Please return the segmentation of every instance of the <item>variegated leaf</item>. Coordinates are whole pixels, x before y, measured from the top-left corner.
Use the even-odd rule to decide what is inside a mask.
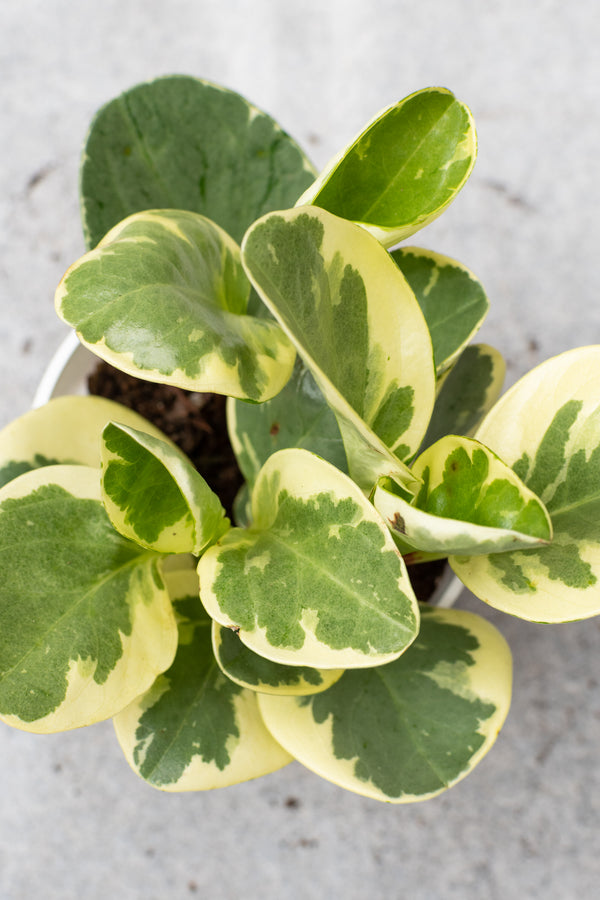
[[[470,270],[453,259],[431,251],[413,247],[403,247],[392,251],[391,255],[405,277],[423,312],[431,335],[435,365],[438,376],[450,366],[480,328],[489,308],[489,302],[482,286]]]
[[[202,80],[180,75],[159,78],[130,89],[101,108],[92,122],[83,154],[80,180],[83,223],[88,248],[93,248],[110,228],[129,215],[146,209],[173,208],[196,211],[213,220],[239,242],[252,221],[270,210],[290,207],[313,180],[316,173],[296,143],[269,117],[236,93]]]
[[[252,496],[253,525],[248,529],[233,529],[201,557],[199,567],[202,600],[212,618],[224,626],[235,628],[244,644],[258,654],[279,663],[320,668],[339,668],[369,666],[398,657],[413,640],[418,630],[418,608],[402,560],[385,525],[358,487],[336,468],[305,450],[288,448],[271,456],[259,474]]]
[[[435,381],[431,342],[423,315],[411,289],[387,252],[365,231],[320,209],[307,207],[270,215],[260,220],[248,232],[243,242],[243,262],[258,292],[296,347],[336,416],[344,439],[350,474],[364,489],[370,489],[379,475],[388,474],[411,485],[414,477],[401,461],[415,452],[423,438],[434,403]]]
[[[102,430],[109,421],[113,420],[168,441],[164,435],[148,421],[130,409],[104,398],[87,396],[62,396],[53,399],[43,406],[28,412],[11,423],[0,432],[0,487],[22,473],[42,466],[68,463],[99,467],[101,463],[100,447]]]
[[[443,375],[438,384],[438,390],[433,412],[421,449],[425,449],[447,434],[473,436],[484,416],[498,399],[501,393],[505,375],[505,363],[500,353],[492,347],[482,344],[475,344],[465,348],[452,368]]]
[[[419,551],[429,554],[483,554],[545,544],[552,538],[552,530],[548,514],[538,497],[526,487],[513,471],[483,445],[473,440],[450,435],[440,440],[419,456],[414,465],[415,473],[423,480],[418,496],[408,499],[387,479],[377,485],[372,502],[399,539],[402,552]]]
[[[221,393],[257,401],[269,399],[282,388],[292,373],[295,351],[276,324],[246,315],[250,286],[242,268],[237,245],[220,227],[196,213],[173,210],[157,210],[133,215],[114,227],[94,250],[87,253],[67,271],[56,292],[56,306],[59,316],[76,329],[81,341],[96,354],[123,371],[147,380],[172,384],[189,390]]]
[[[244,482],[238,491],[234,499],[232,513],[235,524],[240,527],[247,527],[251,521],[251,497],[248,483]]]
[[[511,703],[512,665],[510,650],[495,627],[474,614],[453,609],[434,609],[422,606],[421,630],[413,645],[397,661],[370,669],[349,671],[327,691],[310,697],[280,697],[261,695],[258,700],[265,722],[277,740],[304,765],[326,779],[358,794],[395,803],[405,803],[432,798],[465,777],[491,748],[504,721]]]
[[[529,488],[541,497],[551,517],[554,538],[549,546],[514,553],[468,558],[451,558],[451,564],[460,578],[473,593],[492,606],[525,619],[543,622],[558,622],[582,619],[600,613],[600,347],[593,346],[567,352],[544,363],[522,378],[489,413],[477,433],[477,437],[502,455]]]
[[[288,695],[306,695],[320,692],[328,688],[340,678],[344,670],[340,669],[318,669],[300,666],[284,665],[266,659],[246,647],[233,630],[213,622],[213,648],[218,665],[227,677],[239,685],[261,693],[268,693]]]
[[[293,375],[281,392],[271,400],[261,404],[252,404],[229,398],[227,404],[227,418],[229,435],[239,466],[248,484],[252,487],[262,466],[271,455],[278,450],[293,447],[301,447],[315,453],[333,464],[342,471],[348,471],[342,439],[335,417],[309,371],[301,360],[297,359]]]
[[[229,527],[223,508],[217,496],[187,458],[179,449],[140,431],[110,422],[103,431],[102,472],[102,489],[104,505],[115,528],[123,535],[145,547],[163,553],[200,553],[209,542],[222,534]]]
[[[44,733],[81,727],[112,716],[151,685],[158,674],[171,664],[176,648],[177,630],[172,607],[159,570],[160,556],[142,549],[114,531],[100,500],[100,470],[82,466],[49,466],[23,474],[0,490],[0,564],[4,575],[0,587],[0,717],[9,724],[28,731]]]
[[[389,247],[408,237],[437,217],[452,201],[469,177],[476,158],[476,134],[470,111],[447,90],[440,88],[429,88],[417,92],[378,114],[350,144],[330,162],[322,173],[300,198],[297,205],[311,204],[367,227],[385,246]]]
[[[291,759],[265,728],[258,709],[256,695],[227,679],[217,665],[211,646],[211,623],[199,600],[197,575],[194,569],[182,568],[165,573],[179,622],[179,644],[173,664],[148,690],[114,718],[116,734],[127,759],[133,770],[153,786],[165,791],[192,791],[223,787],[258,777],[285,766]]]

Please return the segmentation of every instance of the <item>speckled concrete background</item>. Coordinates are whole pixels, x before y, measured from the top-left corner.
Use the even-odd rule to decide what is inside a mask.
[[[425,85],[447,85],[472,107],[478,126],[480,158],[469,184],[448,212],[415,240],[461,260],[477,273],[489,292],[493,307],[481,336],[507,355],[510,381],[537,362],[564,349],[600,340],[597,266],[600,196],[596,172],[600,129],[600,20],[595,2],[436,0],[324,0],[210,2],[206,0],[22,0],[0,5],[0,425],[27,409],[45,363],[66,331],[53,314],[52,296],[63,271],[82,251],[76,188],[79,147],[95,107],[141,80],[175,71],[206,77],[241,92],[274,116],[323,165],[379,108]],[[213,794],[163,795],[146,786],[129,771],[108,723],[65,735],[39,737],[0,727],[0,900],[105,900],[180,900],[196,896],[214,900],[343,900],[409,897],[413,900],[562,900],[596,898],[600,875],[598,832],[600,824],[600,626],[598,621],[555,627],[524,624],[488,610],[465,593],[459,603],[490,617],[509,639],[515,657],[515,696],[510,716],[495,748],[468,779],[433,802],[394,808],[344,793],[294,764],[266,779]]]

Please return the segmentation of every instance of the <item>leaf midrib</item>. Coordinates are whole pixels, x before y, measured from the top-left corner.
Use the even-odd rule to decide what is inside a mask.
[[[159,753],[157,760],[149,769],[145,769],[143,763],[139,764],[140,774],[143,769],[143,777],[149,781],[154,773],[160,768],[173,749],[180,737],[182,732],[189,722],[193,709],[200,703],[203,696],[209,690],[210,684],[214,683],[214,677],[215,669],[217,674],[221,672],[215,659],[209,666],[201,686],[185,706],[179,719],[179,725],[173,733],[171,738],[165,745],[163,752]],[[181,779],[195,756],[199,756],[205,764],[212,762],[217,766],[215,758],[207,760],[204,753],[195,748],[188,762],[184,767],[177,781]],[[152,747],[155,737],[155,730],[152,734],[152,741],[149,746],[148,750]],[[196,627],[205,627],[207,623],[197,623]],[[162,676],[169,682],[168,671]],[[166,784],[172,784],[177,782],[161,782],[155,783]],[[138,744],[133,747],[135,753],[140,745]],[[231,764],[231,755],[227,750],[229,757],[229,764]],[[151,711],[153,707],[149,707],[144,713]],[[236,722],[240,739],[239,724]],[[233,696],[231,705],[235,705]],[[164,695],[160,696],[158,703]]]
[[[454,100],[444,111],[441,115],[436,118],[435,122],[424,135],[409,156],[406,157],[401,169],[397,170],[396,175],[389,181],[387,186],[377,197],[363,213],[363,220],[368,220],[367,217],[371,214],[373,209],[380,205],[382,201],[395,187],[398,180],[402,181],[404,172],[417,153],[433,131],[437,129],[442,121],[449,113],[456,101]],[[423,214],[417,218],[418,221]]]
[[[396,709],[398,716],[403,722],[408,741],[413,747],[417,755],[423,759],[425,764],[440,781],[443,787],[449,786],[449,779],[440,772],[427,754],[420,740],[417,740],[417,733],[411,730],[408,726],[409,717],[407,712],[410,708],[410,704],[402,701],[385,676],[384,667],[378,667],[373,670],[381,681],[390,698],[392,706]],[[419,669],[414,669],[413,674],[430,679],[430,674]],[[446,722],[445,727],[460,735],[459,729],[453,728],[451,722]],[[447,691],[454,695],[452,691]]]
[[[8,677],[34,653],[39,651],[49,635],[56,631],[62,621],[71,616],[79,606],[83,605],[93,593],[99,590],[112,579],[127,570],[137,568],[142,560],[148,561],[157,556],[155,552],[146,551],[135,559],[127,562],[117,568],[113,569],[92,586],[71,605],[59,617],[55,619],[37,640],[16,663],[3,673],[0,679],[0,684]],[[68,661],[72,661],[77,658],[82,658],[78,652],[77,657],[70,657]],[[100,661],[98,656],[96,662]]]
[[[351,587],[334,576],[332,572],[322,566],[315,564],[315,559],[304,554],[297,547],[293,547],[273,532],[260,532],[261,536],[267,536],[277,544],[289,551],[306,565],[318,571],[328,580],[335,584],[361,605],[374,612],[397,628],[409,635],[413,634],[411,630],[405,625],[374,604],[369,602],[362,594],[357,594]],[[320,611],[319,609],[306,603],[301,609]],[[408,600],[407,596],[398,585],[398,591]],[[360,523],[343,523],[355,527]]]

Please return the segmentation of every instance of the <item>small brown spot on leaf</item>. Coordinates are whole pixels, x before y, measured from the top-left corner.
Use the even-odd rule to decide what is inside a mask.
[[[270,435],[274,437],[277,436],[280,430],[280,426],[278,422],[273,422],[270,429]]]
[[[393,519],[389,519],[390,524],[394,530],[400,532],[398,533],[406,534],[406,529],[405,522],[401,515],[397,511],[392,518]]]

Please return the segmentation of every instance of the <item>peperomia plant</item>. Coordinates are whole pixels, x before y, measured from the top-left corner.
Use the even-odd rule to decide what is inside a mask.
[[[97,356],[142,379],[228,396],[227,429],[246,483],[237,499],[233,526],[216,494],[181,451],[138,414],[100,397],[60,397],[18,419],[0,434],[0,554],[0,714],[6,723],[34,732],[54,732],[112,718],[128,763],[149,783],[164,790],[199,790],[232,784],[275,770],[295,758],[325,778],[368,797],[400,803],[432,797],[464,777],[490,748],[508,712],[511,690],[511,654],[497,629],[476,614],[417,603],[406,566],[444,558],[467,587],[489,605],[529,620],[560,623],[600,613],[600,346],[570,351],[536,368],[499,399],[505,368],[497,350],[471,342],[489,306],[481,284],[463,264],[431,251],[399,244],[440,214],[463,186],[475,162],[476,140],[471,114],[447,89],[420,90],[382,113],[319,174],[277,123],[236,94],[195,78],[176,76],[138,86],[99,110],[87,138],[81,172],[81,199],[88,252],[65,274],[55,296],[58,313]]]

